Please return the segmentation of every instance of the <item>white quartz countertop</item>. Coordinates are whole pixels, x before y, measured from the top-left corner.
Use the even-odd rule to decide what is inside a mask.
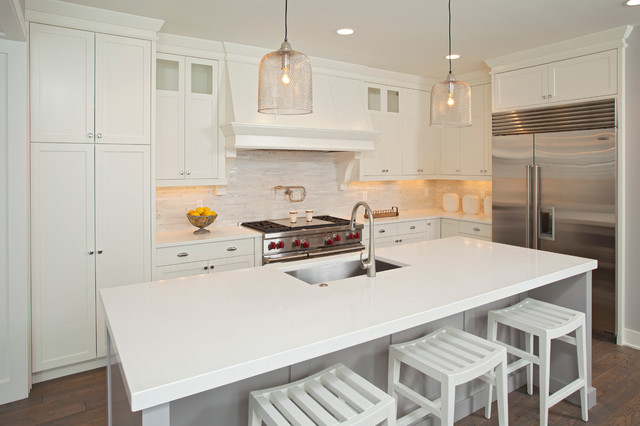
[[[238,225],[239,226],[216,227],[215,222],[207,228],[210,232],[206,234],[197,235],[193,233],[197,228],[173,231],[159,232],[156,235],[156,247],[159,248],[173,246],[186,245],[243,238],[260,238],[263,233]],[[373,219],[375,223],[398,222],[422,219],[447,218],[474,222],[491,223],[491,218],[483,214],[473,215],[467,215],[461,211],[453,213],[447,212],[440,208],[401,211],[399,216],[393,217],[377,218]],[[368,224],[368,219],[364,218],[362,213],[357,218],[358,223]]]
[[[210,232],[205,234],[194,234],[195,228],[190,229],[157,233],[156,238],[156,245],[158,248],[172,246],[213,242],[214,241],[223,241],[232,239],[247,238],[261,238],[263,233],[241,226],[213,227],[215,223],[207,228]]]
[[[595,269],[597,261],[460,237],[454,237],[379,249],[375,257],[407,266],[378,273],[374,279],[362,276],[332,282],[326,287],[306,284],[282,271],[308,264],[333,263],[358,257],[350,254],[199,276],[102,289],[101,294],[106,313],[107,323],[121,366],[132,411],[138,411],[388,335]]]

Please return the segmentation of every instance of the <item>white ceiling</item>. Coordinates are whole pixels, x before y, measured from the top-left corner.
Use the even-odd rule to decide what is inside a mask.
[[[437,78],[445,78],[448,63],[443,59],[447,52],[447,0],[289,0],[289,40],[293,48],[310,56],[350,62],[377,68]],[[460,74],[487,68],[483,60],[568,39],[624,25],[640,25],[640,6],[628,7],[623,0],[452,0],[453,51],[462,55],[461,59],[453,61],[454,73]],[[251,45],[277,50],[284,37],[284,0],[65,0],[70,2],[165,20],[162,32]],[[338,36],[334,31],[342,27],[351,27],[357,32],[350,37]]]

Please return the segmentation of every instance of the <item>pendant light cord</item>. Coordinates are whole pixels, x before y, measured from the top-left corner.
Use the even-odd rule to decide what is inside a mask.
[[[452,67],[451,62],[452,64],[451,51],[451,0],[449,0],[448,3],[449,23],[449,72],[451,75],[452,71]]]
[[[285,34],[284,41],[287,42],[288,40],[287,35],[288,31],[287,24],[287,15],[288,15],[287,11],[288,7],[288,0],[285,0]]]

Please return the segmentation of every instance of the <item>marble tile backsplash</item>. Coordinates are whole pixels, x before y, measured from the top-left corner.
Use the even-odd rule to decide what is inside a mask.
[[[440,180],[393,181],[383,182],[351,182],[344,191],[338,189],[337,168],[337,154],[320,152],[280,151],[240,151],[229,172],[226,194],[216,195],[214,186],[193,186],[156,188],[156,229],[160,232],[193,228],[186,219],[186,212],[196,207],[196,201],[200,200],[219,214],[214,226],[229,226],[244,221],[285,218],[290,210],[297,210],[302,217],[305,209],[313,209],[316,214],[327,214],[344,217],[348,217],[355,202],[366,198],[372,209],[388,209],[396,205],[401,211],[438,207],[442,207],[442,194],[456,191],[461,197],[469,193],[480,195],[484,191],[488,196],[491,190],[491,182]],[[305,186],[306,198],[301,202],[290,202],[282,190],[273,190],[277,185],[290,186]],[[301,195],[297,189],[294,193],[295,199]]]

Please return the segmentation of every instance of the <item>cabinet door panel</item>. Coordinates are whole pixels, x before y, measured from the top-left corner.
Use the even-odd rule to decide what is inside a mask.
[[[429,219],[427,222],[427,240],[439,239],[441,234],[440,225],[440,219]]]
[[[518,107],[523,107],[547,104],[548,86],[548,68],[547,64],[538,66],[500,73],[496,73],[494,81],[494,110],[500,110]]]
[[[88,136],[94,130],[94,34],[89,32],[36,24],[30,24],[30,52],[31,140],[35,142],[93,142]]]
[[[441,219],[440,222],[441,226],[440,231],[441,238],[445,238],[459,235],[458,234],[458,221],[454,219]]]
[[[377,176],[382,174],[382,160],[383,156],[382,151],[383,135],[380,133],[374,144],[374,151],[368,151],[364,153],[364,174],[368,176]],[[372,113],[370,118],[373,130],[381,132],[383,131],[382,126],[382,121],[383,117],[379,114],[374,114]]]
[[[484,86],[480,85],[471,87],[472,109],[472,126],[458,129],[460,130],[460,173],[463,175],[479,175],[483,174],[485,159],[485,135],[484,98]]]
[[[94,146],[87,144],[35,144],[31,144],[31,188],[32,310],[33,372],[40,371],[95,358],[95,254],[91,255],[94,250]]]
[[[446,175],[460,175],[460,129],[443,127],[441,130],[440,157],[440,173]]]
[[[185,112],[184,97],[184,60],[181,56],[158,54],[158,90],[156,90],[156,179],[184,179],[184,116]]]
[[[217,131],[218,133],[216,104],[215,100],[210,97],[197,99],[193,97],[187,100],[185,124],[186,130],[185,153],[185,172],[188,178],[218,178],[218,155]]]
[[[609,95],[617,94],[617,52],[613,50],[557,62],[549,65],[550,79],[550,93],[553,95],[549,102],[553,103]]]
[[[108,287],[149,281],[151,277],[150,174],[150,161],[149,146],[136,146],[102,145],[96,147],[96,220],[97,278],[96,287],[98,291],[97,308],[97,338],[98,356],[106,355],[104,315],[99,295],[99,290]]]
[[[209,269],[211,273],[220,272],[241,269],[247,268],[255,266],[254,257],[250,255],[246,256],[238,256],[229,258],[221,259],[213,259],[209,261]]]
[[[96,121],[95,126],[96,136],[101,135],[96,141],[104,143],[139,144],[150,144],[151,43],[149,41],[101,34],[96,34],[96,103],[95,107]]]
[[[420,138],[418,154],[420,174],[431,175],[436,174],[436,145],[438,140],[440,128],[430,126],[430,93],[426,92],[421,95],[420,110]]]
[[[384,169],[389,171],[384,173],[386,175],[402,175],[402,121],[400,117],[393,116],[389,116],[384,116],[382,120],[382,164]]]
[[[157,267],[157,272],[158,280],[163,280],[208,274],[209,269],[209,265],[207,261],[201,261],[197,262],[190,262],[181,264],[161,266]]]

